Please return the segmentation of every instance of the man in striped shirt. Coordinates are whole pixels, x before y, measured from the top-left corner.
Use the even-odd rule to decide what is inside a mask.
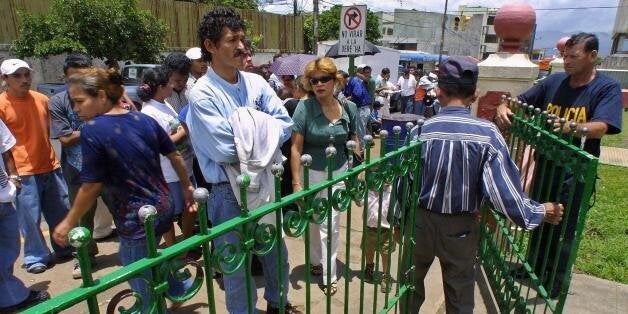
[[[488,198],[495,210],[527,230],[535,228],[543,221],[556,224],[562,219],[562,205],[555,203],[540,204],[530,199],[522,190],[519,173],[509,154],[507,145],[494,124],[471,116],[468,106],[475,99],[478,68],[473,61],[465,57],[451,57],[440,65],[439,82],[437,92],[442,108],[439,115],[427,121],[422,128],[419,138],[423,141],[421,165],[422,169],[421,188],[415,226],[416,245],[413,255],[413,261],[416,268],[416,290],[409,295],[409,312],[417,313],[425,298],[423,281],[435,257],[439,258],[442,268],[447,313],[472,313],[474,305],[474,267],[479,235],[478,214],[482,201]]]

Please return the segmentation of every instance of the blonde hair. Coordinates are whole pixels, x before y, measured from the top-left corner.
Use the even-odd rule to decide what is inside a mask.
[[[325,73],[332,77],[335,81],[336,86],[344,86],[344,77],[338,73],[337,68],[335,64],[331,58],[327,57],[322,57],[310,62],[306,65],[305,72],[303,78],[303,87],[306,91],[311,92],[312,88],[309,80],[310,80],[312,74],[317,71],[320,71]]]
[[[123,85],[123,79],[120,73],[116,70],[112,68],[107,70],[100,68],[87,68],[78,70],[77,73],[72,75],[68,80],[69,85],[75,85],[81,88],[84,92],[93,97],[97,96],[99,91],[102,90],[106,93],[107,99],[114,105],[118,103],[124,91]]]

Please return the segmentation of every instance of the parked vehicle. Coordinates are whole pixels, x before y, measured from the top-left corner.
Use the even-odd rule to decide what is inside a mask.
[[[142,102],[137,95],[137,88],[141,79],[144,70],[158,66],[158,64],[130,64],[122,67],[121,71],[123,78],[123,82],[126,93],[133,102],[136,107],[139,111]],[[50,97],[53,95],[66,90],[67,86],[63,83],[42,83],[37,85],[37,91]]]

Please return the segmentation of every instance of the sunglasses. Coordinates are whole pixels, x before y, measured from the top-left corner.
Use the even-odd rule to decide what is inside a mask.
[[[319,82],[324,83],[326,83],[333,79],[333,77],[331,76],[323,76],[321,77],[313,77],[309,79],[309,81],[311,85],[315,85],[319,83]]]

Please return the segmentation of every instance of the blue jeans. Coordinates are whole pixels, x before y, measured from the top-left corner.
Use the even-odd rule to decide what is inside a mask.
[[[0,290],[0,308],[13,306],[25,300],[29,294],[29,289],[25,287],[24,283],[13,274],[13,267],[20,253],[20,246],[19,231],[15,227],[18,223],[18,216],[12,203],[0,203],[0,253]]]
[[[27,267],[37,263],[46,264],[51,261],[50,251],[40,229],[41,215],[43,215],[49,227],[50,233],[50,241],[57,256],[62,257],[71,255],[72,251],[72,247],[61,247],[52,240],[52,232],[58,223],[62,221],[69,211],[69,206],[68,189],[60,168],[50,172],[36,175],[28,175],[22,176],[22,187],[18,192],[16,202],[20,230],[24,239],[24,261]]]
[[[284,293],[284,305],[287,301],[287,297],[289,286],[289,267],[285,242],[283,240],[279,245],[274,247],[266,256],[259,256],[263,266],[265,282],[265,288],[264,299],[274,307],[278,307],[280,290],[278,281],[279,275],[278,246],[282,251],[282,270],[283,282],[281,283]],[[208,217],[215,226],[240,215],[241,211],[233,192],[229,183],[213,184],[208,200]],[[246,264],[233,274],[223,276],[225,291],[226,305],[229,313],[248,313],[247,308],[247,296],[252,299],[254,306],[257,301],[257,295],[254,279],[252,282],[251,293],[247,293],[246,286],[246,271],[244,267],[250,267]],[[214,243],[217,247],[229,243],[237,245],[241,240],[239,236],[236,232],[230,232],[215,239]]]
[[[414,104],[414,111],[413,113],[417,115],[422,115],[424,114],[425,108],[423,101],[415,101]]]
[[[180,181],[173,182],[167,183],[169,190],[174,203],[174,216],[178,216],[182,214],[185,206],[185,201],[182,187]],[[196,182],[194,176],[192,176],[189,178],[193,185],[196,186]]]
[[[414,113],[414,108],[413,110],[414,102],[414,95],[409,95],[411,96],[401,96],[402,112],[405,113]]]
[[[369,134],[367,129],[368,121],[370,114],[370,106],[363,106],[358,109],[359,116],[357,118],[357,122],[356,129],[358,137],[360,144],[360,149],[363,151],[365,148],[364,135]]]
[[[133,240],[120,237],[119,253],[119,257],[124,267],[145,257],[148,255],[147,243],[146,238]],[[129,284],[133,290],[142,296],[143,301],[144,301],[142,313],[148,313],[150,305],[154,302],[149,287],[145,281],[141,279],[130,279]],[[192,279],[189,279],[183,282],[176,281],[172,275],[168,275],[168,282],[169,286],[168,291],[171,295],[178,296],[183,294],[192,284]],[[147,270],[142,274],[146,278],[152,278],[151,271]],[[162,236],[158,236],[156,240],[158,243]]]

